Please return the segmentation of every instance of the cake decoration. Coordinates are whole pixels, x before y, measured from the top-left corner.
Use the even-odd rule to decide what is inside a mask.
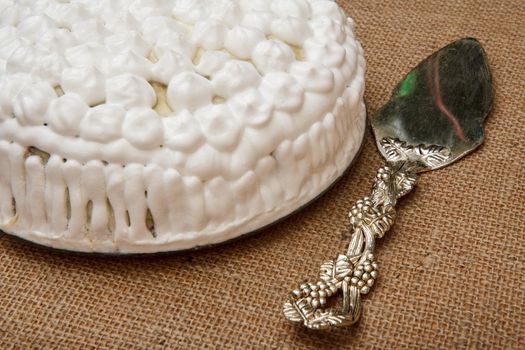
[[[358,152],[365,128],[364,83],[365,62],[361,46],[354,36],[353,23],[332,0],[176,0],[172,2],[141,0],[126,2],[103,0],[79,0],[67,2],[43,0],[32,3],[5,0],[0,6],[0,218],[0,230],[46,246],[84,252],[125,253],[145,253],[186,249],[225,241],[270,224],[311,201],[342,175]]]

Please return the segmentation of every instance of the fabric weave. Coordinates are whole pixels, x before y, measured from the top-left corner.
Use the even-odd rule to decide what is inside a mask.
[[[258,234],[215,248],[173,255],[139,258],[116,258],[68,255],[37,248],[4,235],[0,237],[0,349],[98,349],[283,348],[396,349],[400,348],[481,349],[525,349],[525,178],[525,93],[525,2],[521,0],[409,1],[354,0],[340,3],[355,21],[357,34],[365,49],[367,60],[367,105],[371,114],[388,100],[392,88],[417,63],[436,50],[456,39],[469,36],[478,38],[488,53],[495,83],[495,105],[486,123],[486,141],[478,151],[445,170],[422,175],[416,191],[401,201],[396,225],[378,244],[376,254],[380,267],[379,279],[369,295],[364,298],[364,316],[355,327],[328,332],[312,332],[287,323],[281,313],[282,303],[297,283],[306,278],[315,278],[320,264],[345,249],[349,234],[347,213],[353,202],[369,192],[375,172],[382,162],[371,134],[367,135],[363,152],[354,167],[335,187],[309,207],[279,224]]]

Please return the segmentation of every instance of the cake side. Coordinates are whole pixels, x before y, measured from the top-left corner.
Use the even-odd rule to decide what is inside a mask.
[[[286,141],[277,148],[274,155],[261,160],[254,170],[234,182],[228,182],[220,177],[205,183],[198,179],[181,177],[174,169],[163,170],[157,166],[129,165],[125,167],[106,165],[101,162],[93,161],[84,165],[55,156],[49,157],[7,142],[0,142],[0,166],[4,171],[0,188],[0,229],[36,243],[60,249],[89,252],[141,253],[180,250],[222,242],[259,228],[287,215],[316,197],[341,176],[359,151],[366,125],[366,110],[362,99],[354,106],[349,105],[351,91],[347,91],[338,101],[333,113],[328,113],[321,123],[315,124],[308,133],[293,141]]]
[[[44,245],[70,250],[135,253],[184,249],[224,241],[268,224],[313,199],[341,175],[359,149],[365,117],[363,101],[365,64],[361,45],[354,39],[353,24],[332,1],[252,1],[174,1],[174,6],[137,0],[120,12],[103,1],[59,3],[43,1],[39,6],[13,5],[3,12],[3,23],[11,23],[0,29],[0,124],[0,229]],[[40,35],[35,34],[35,27],[41,28]]]

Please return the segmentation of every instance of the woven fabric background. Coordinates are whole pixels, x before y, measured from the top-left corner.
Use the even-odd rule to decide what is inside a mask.
[[[274,227],[254,236],[216,248],[170,256],[141,258],[106,258],[61,254],[30,246],[4,235],[0,237],[0,349],[110,349],[268,348],[365,349],[430,348],[451,349],[525,349],[525,92],[525,2],[521,0],[432,0],[405,1],[356,0],[340,3],[355,21],[358,35],[366,51],[368,63],[366,96],[370,113],[376,111],[389,97],[392,88],[414,65],[437,49],[460,37],[473,36],[482,42],[491,60],[496,96],[494,109],[486,124],[487,136],[485,144],[475,153],[445,170],[422,175],[417,190],[402,201],[395,228],[378,243],[377,256],[380,266],[380,279],[365,299],[363,320],[355,327],[328,332],[310,332],[287,323],[281,315],[281,306],[290,290],[302,279],[316,276],[319,264],[343,249],[348,239],[347,211],[355,200],[368,193],[376,170],[382,163],[371,134],[367,135],[363,153],[351,171],[329,192],[305,210]]]

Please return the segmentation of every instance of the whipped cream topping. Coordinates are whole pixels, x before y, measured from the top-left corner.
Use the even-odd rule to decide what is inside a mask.
[[[211,81],[215,91],[215,95],[227,98],[231,97],[246,89],[254,86],[258,86],[261,80],[261,76],[257,71],[252,64],[244,61],[236,60],[230,60],[224,64],[224,65],[219,71],[212,75],[212,79]]]
[[[253,228],[296,207],[324,189],[341,172],[355,154],[358,135],[349,132],[363,121],[364,60],[362,49],[354,37],[353,23],[333,0],[125,0],[54,0],[22,1],[6,0],[0,4],[0,164],[9,163],[11,181],[36,181],[49,187],[47,197],[39,199],[36,189],[34,206],[53,200],[48,218],[68,214],[60,208],[64,200],[63,189],[67,187],[71,197],[71,217],[65,219],[67,227],[60,226],[62,221],[29,225],[20,207],[30,192],[13,193],[0,185],[0,197],[13,198],[17,204],[0,204],[0,226],[17,210],[22,232],[50,232],[78,243],[72,250],[116,250],[128,244],[149,245],[153,236],[158,244],[177,241],[203,245],[212,232],[224,232],[223,239],[241,233],[240,227]],[[108,246],[86,247],[101,241],[110,242]],[[13,187],[31,189],[39,186],[19,184]],[[94,212],[85,214],[88,201]],[[155,223],[155,233],[148,225],[149,220]],[[35,154],[27,153],[29,148],[40,150]]]
[[[85,116],[89,110],[89,107],[82,96],[74,93],[67,93],[52,101],[49,105],[46,118],[51,129],[52,129],[57,133],[68,136],[77,136],[79,133],[79,126]]]
[[[155,81],[160,82],[166,85],[169,84],[170,78],[179,74],[183,72],[189,72],[193,70],[192,62],[188,58],[188,57],[175,50],[171,50],[162,54],[159,59],[154,65],[152,69],[152,77]]]
[[[290,64],[295,60],[294,53],[291,48],[282,41],[274,40],[265,40],[257,44],[252,54],[253,61],[258,70],[262,73],[266,73],[278,71],[286,71]]]
[[[274,105],[276,109],[292,112],[298,111],[303,106],[304,91],[303,87],[298,82],[298,81],[288,74],[280,72],[276,72],[272,73],[269,73],[264,76],[260,89],[262,95]]]
[[[283,0],[279,1],[273,1],[271,4],[271,8],[273,12],[279,16],[287,15],[293,17],[301,19],[309,19],[311,12],[311,7],[309,1],[297,0]]]
[[[203,76],[208,77],[217,72],[223,67],[230,58],[229,54],[225,52],[221,51],[205,51],[200,58],[198,63],[195,68],[197,73]]]
[[[130,109],[141,107],[153,107],[157,100],[155,92],[152,86],[144,79],[136,75],[126,73],[109,78],[106,82],[106,101],[109,103],[120,105],[129,110]]]
[[[217,20],[211,19],[206,20],[197,22],[193,28],[192,36],[191,37],[193,42],[198,46],[204,49],[209,50],[217,50],[223,47],[226,34],[227,28],[225,24]]]
[[[264,33],[260,30],[256,28],[244,26],[237,26],[227,32],[225,40],[225,48],[231,53],[235,56],[241,59],[249,59],[253,50],[257,44],[265,39]]]
[[[205,107],[212,103],[213,89],[211,82],[203,76],[190,72],[182,72],[170,80],[167,92],[167,97],[168,103],[173,110],[185,110],[194,111],[202,107]]]
[[[184,110],[176,115],[170,116],[162,119],[164,132],[164,144],[172,149],[182,151],[190,151],[196,147],[203,139],[203,135],[201,130],[201,126],[188,110]]]
[[[206,139],[210,145],[220,151],[228,151],[237,145],[239,137],[242,131],[241,126],[233,116],[228,106],[223,104],[219,105],[210,105],[199,110],[195,115],[201,126],[202,131]]]
[[[266,100],[258,90],[254,88],[250,88],[235,96],[229,100],[229,106],[232,111],[239,121],[253,127],[261,126],[265,124],[269,121],[273,111],[274,106],[271,102]]]
[[[254,8],[254,9],[246,13],[241,23],[243,26],[255,28],[266,34],[270,34],[271,30],[271,22],[275,19],[275,15],[271,11],[265,10],[261,10]]]
[[[80,125],[80,136],[88,140],[103,143],[107,143],[122,137],[121,132],[123,122],[124,122],[126,111],[123,107],[117,104],[101,104],[89,109],[82,121]]]
[[[149,108],[142,108],[138,107],[136,108],[131,108],[126,114],[122,132],[125,139],[138,148],[147,149],[152,149],[160,146],[163,141],[163,126],[161,118],[155,111]]]
[[[311,35],[311,30],[307,22],[301,19],[291,16],[283,18],[279,18],[273,21],[271,25],[271,31],[274,36],[279,39],[283,41],[292,45],[298,46],[302,45],[305,39]]]
[[[317,92],[321,93],[324,92],[328,92],[335,86],[334,76],[333,72],[325,66],[315,64],[308,62],[298,62],[293,63],[290,68],[290,74],[308,91]]]
[[[41,81],[37,82],[33,82],[30,84],[24,85],[14,98],[13,105],[13,113],[17,120],[23,125],[43,125],[46,121],[45,116],[49,103],[56,98],[56,94],[50,84]]]
[[[105,89],[106,81],[102,72],[97,67],[71,67],[64,69],[61,76],[60,85],[61,89],[65,92],[75,93],[81,96],[88,105],[95,105],[101,103],[105,100]]]

